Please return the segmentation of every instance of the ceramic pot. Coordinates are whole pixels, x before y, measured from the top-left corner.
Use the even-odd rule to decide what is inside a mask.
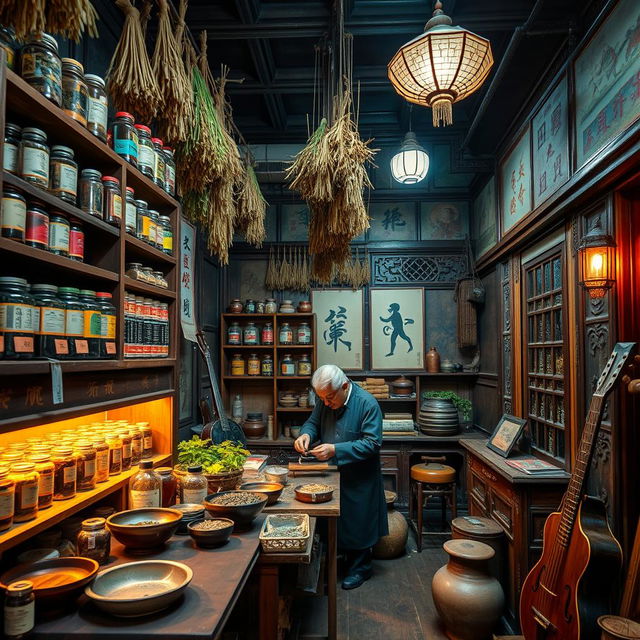
[[[435,347],[431,347],[425,356],[426,369],[428,373],[440,373],[440,355]]]
[[[457,434],[459,430],[459,420],[458,411],[450,400],[435,398],[428,398],[423,401],[416,421],[421,431],[427,435],[438,436],[449,436]]]
[[[373,548],[373,557],[377,559],[389,559],[398,557],[404,554],[408,536],[408,524],[404,516],[393,508],[398,495],[393,492],[385,490],[385,498],[387,503],[388,535],[381,537]]]
[[[310,301],[300,301],[297,307],[297,311],[300,313],[310,313],[312,310],[312,306]]]
[[[243,309],[243,305],[240,299],[232,299],[229,306],[229,312],[234,313],[242,313]]]
[[[488,574],[488,562],[494,555],[494,550],[483,542],[459,539],[446,541],[443,548],[449,555],[448,564],[439,569],[433,577],[432,592],[434,603],[445,627],[446,635],[452,640],[489,640],[504,608],[504,594],[499,582]]]
[[[404,376],[399,377],[391,382],[392,391],[393,395],[398,396],[409,396],[413,393],[414,385],[412,381],[408,379]]]
[[[597,620],[598,625],[602,631],[601,640],[637,640],[640,636],[640,624],[629,619],[618,616],[610,615],[602,615]]]
[[[281,304],[280,303],[279,313],[294,313],[295,309],[292,304],[292,300],[283,300]]]
[[[443,360],[441,364],[440,368],[443,373],[454,373],[456,370],[456,363],[448,359]]]
[[[266,426],[264,422],[262,413],[248,413],[247,418],[243,423],[242,428],[247,438],[260,438],[264,436],[266,432]]]

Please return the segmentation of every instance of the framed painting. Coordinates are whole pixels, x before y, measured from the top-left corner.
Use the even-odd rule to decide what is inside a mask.
[[[502,222],[502,235],[523,219],[531,210],[531,141],[530,130],[528,125],[504,159],[501,165],[501,200]]]
[[[371,218],[368,236],[370,241],[417,241],[416,207],[414,202],[394,202],[392,203],[374,203],[369,206],[369,213]]]
[[[537,207],[553,194],[556,190],[566,182],[569,176],[569,158],[568,83],[565,75],[533,118],[532,125],[533,159],[533,208]]]
[[[497,241],[497,214],[495,177],[491,177],[473,202],[474,239],[475,253],[476,258],[480,257],[495,245]]]
[[[640,3],[636,0],[620,0],[575,60],[576,162],[578,168],[640,117],[640,93],[638,89],[638,75],[640,71]]]
[[[421,207],[421,223],[420,240],[464,240],[469,232],[468,206],[466,202],[422,202]]]
[[[355,291],[344,289],[320,289],[311,291],[311,298],[313,309],[316,315],[316,334],[314,338],[316,346],[317,367],[326,364],[334,364],[346,371],[362,371],[364,367],[363,329],[364,325],[363,292],[359,290]]]
[[[286,204],[281,205],[280,210],[280,240],[283,242],[304,242],[308,241],[310,214],[308,207],[303,203],[290,205]]]
[[[526,424],[526,420],[505,414],[501,418],[492,435],[487,442],[487,447],[503,457],[507,458],[520,437]]]
[[[424,370],[424,288],[406,289],[388,289],[370,289],[370,332],[371,370]]]

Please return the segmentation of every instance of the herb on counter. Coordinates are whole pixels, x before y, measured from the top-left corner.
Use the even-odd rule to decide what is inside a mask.
[[[179,466],[185,469],[190,466],[202,466],[204,474],[217,474],[241,470],[246,459],[251,453],[240,445],[228,440],[218,444],[213,444],[211,440],[202,440],[195,435],[191,440],[183,441],[178,444],[178,460]]]

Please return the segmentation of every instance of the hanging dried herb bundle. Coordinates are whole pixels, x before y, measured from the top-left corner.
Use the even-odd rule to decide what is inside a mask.
[[[46,24],[45,31],[55,33],[78,42],[85,31],[92,37],[98,37],[98,32],[96,24],[97,14],[90,0],[47,0]],[[27,5],[34,3],[23,1]]]
[[[29,2],[25,0],[3,0],[0,4],[0,24],[14,28],[17,39],[22,39],[31,33],[44,31],[46,26],[45,13],[46,0],[33,0]]]
[[[238,230],[242,232],[247,242],[256,247],[261,247],[266,235],[264,223],[266,214],[267,203],[263,196],[253,167],[247,162],[238,194],[236,226]]]
[[[269,259],[267,270],[265,276],[265,286],[267,290],[273,290],[277,288],[276,284],[277,274],[276,258],[274,252],[273,246],[270,246]]]
[[[142,7],[140,11],[140,23],[142,32],[146,41],[146,36],[148,23],[151,15],[152,8],[152,4],[151,0],[144,0]]]
[[[107,86],[117,109],[132,112],[142,121],[149,122],[153,119],[159,107],[160,95],[158,86],[152,70],[145,44],[140,21],[140,12],[131,4],[130,0],[116,0],[116,4],[125,14],[125,21],[120,39],[110,63],[107,73]]]

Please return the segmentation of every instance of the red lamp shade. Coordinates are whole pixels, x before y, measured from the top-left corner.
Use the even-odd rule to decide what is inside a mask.
[[[582,239],[578,248],[580,275],[580,284],[588,291],[590,298],[602,298],[605,294],[615,283],[615,243],[612,237],[604,232],[599,218],[597,218],[592,228]]]

